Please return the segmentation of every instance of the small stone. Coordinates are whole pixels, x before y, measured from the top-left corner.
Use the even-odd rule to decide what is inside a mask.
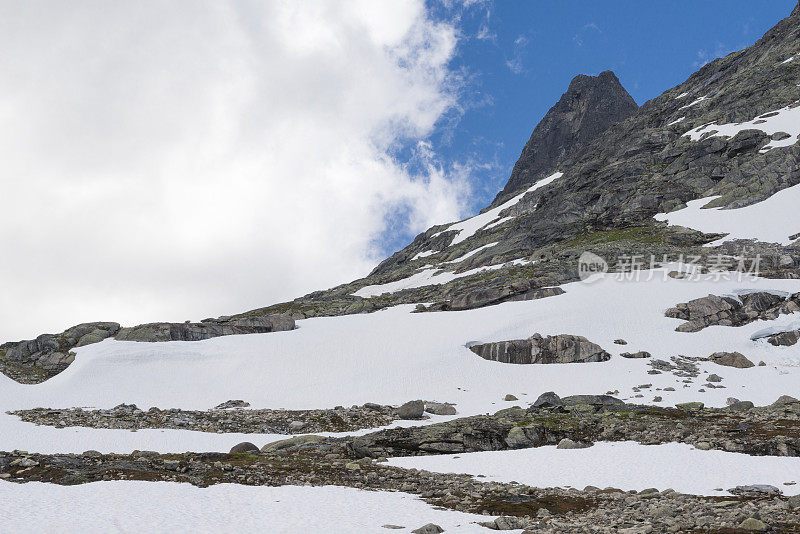
[[[766,363],[762,360],[763,361],[759,361],[758,366],[766,366]]]
[[[653,398],[653,402],[662,402],[663,400],[664,399],[660,396],[656,396]]]
[[[358,470],[361,470],[361,465],[357,462],[350,462],[345,465],[345,469],[354,471]]]
[[[717,383],[722,381],[722,377],[716,374],[712,374],[707,377],[708,382]]]
[[[614,343],[620,345],[627,345],[627,341],[626,341],[623,339],[618,339],[614,340]]]
[[[557,449],[581,449],[590,447],[594,444],[590,442],[574,441],[568,438],[564,438],[557,444]]]
[[[767,530],[767,525],[760,520],[753,517],[746,519],[740,524],[740,528],[744,530],[753,531],[759,532]]]
[[[518,400],[518,398],[512,394],[508,394],[504,397],[504,401],[514,401]]]
[[[397,525],[390,524],[386,524],[381,526],[383,527],[381,528],[392,529],[403,529],[406,527]]]

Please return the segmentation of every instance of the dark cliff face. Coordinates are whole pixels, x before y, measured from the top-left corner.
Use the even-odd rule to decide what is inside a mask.
[[[496,197],[492,205],[500,204],[524,188],[557,170],[556,166],[569,155],[586,146],[611,126],[633,115],[639,107],[623,87],[612,71],[606,71],[596,76],[578,75],[571,82],[568,89],[535,128],[515,165],[510,178],[503,190]]]

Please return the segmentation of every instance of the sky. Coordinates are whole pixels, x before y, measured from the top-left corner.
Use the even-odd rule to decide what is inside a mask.
[[[0,340],[24,339],[86,321],[115,320],[127,325],[156,320],[180,321],[234,313],[274,303],[364,276],[380,261],[428,227],[470,216],[486,205],[501,188],[531,131],[576,75],[612,69],[639,104],[677,84],[706,62],[751,44],[793,8],[794,0],[671,2],[417,0],[332,2],[319,0],[140,2],[0,0],[0,175],[3,205],[0,216]]]

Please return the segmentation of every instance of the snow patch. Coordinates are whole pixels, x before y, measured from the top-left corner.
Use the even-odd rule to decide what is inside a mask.
[[[424,251],[420,252],[410,259],[412,261],[426,257],[430,256],[437,253],[439,251],[435,251],[432,250],[428,251]]]
[[[772,140],[766,146],[762,148],[762,152],[777,148],[790,146],[796,143],[800,134],[800,106],[792,107],[788,106],[777,110],[766,113],[750,121],[741,123],[714,124],[704,125],[688,131],[684,135],[697,142],[708,132],[713,132],[709,137],[733,137],[743,130],[752,129],[760,130],[771,136],[779,132],[784,132],[788,134],[787,138],[779,140]]]
[[[707,233],[727,233],[727,236],[708,245],[712,246],[724,241],[738,239],[756,239],[760,241],[778,243],[785,245],[791,244],[789,236],[795,233],[800,225],[800,213],[797,208],[800,204],[800,184],[780,191],[763,201],[749,206],[733,209],[712,208],[706,209],[701,208],[719,196],[712,196],[688,202],[685,208],[669,213],[660,213],[653,216],[656,220],[695,229]]]
[[[707,96],[701,96],[689,104],[685,105],[678,109],[687,109],[709,99],[709,97]]]
[[[497,245],[500,242],[494,242],[480,247],[469,252],[455,259],[444,263],[452,264],[461,262],[467,259],[484,250]]]
[[[715,450],[701,451],[681,442],[658,445],[643,445],[633,442],[600,442],[587,449],[564,450],[551,446],[509,451],[496,451],[454,455],[421,456],[389,459],[390,465],[446,473],[462,473],[485,476],[485,480],[507,482],[513,481],[537,487],[569,486],[581,489],[588,485],[640,491],[652,487],[662,490],[670,488],[682,493],[702,495],[726,495],[728,491],[716,492],[715,488],[729,489],[738,485],[755,484],[770,484],[780,488],[788,495],[800,493],[799,485],[784,486],[783,482],[798,482],[796,459],[786,457],[754,456]]]
[[[76,532],[87,534],[117,532],[184,532],[205,533],[219,532],[289,534],[304,532],[320,532],[339,534],[393,532],[380,527],[386,523],[407,527],[396,532],[408,532],[429,522],[439,524],[447,533],[484,534],[488,529],[476,525],[476,521],[491,521],[492,517],[434,508],[413,495],[399,492],[370,491],[334,486],[311,487],[293,486],[270,487],[223,484],[200,488],[184,483],[128,481],[105,481],[73,486],[62,486],[36,482],[17,484],[0,481],[0,500],[3,504],[2,527],[4,532],[43,532],[64,534]],[[30,503],[35,503],[36,511],[31,514]]]

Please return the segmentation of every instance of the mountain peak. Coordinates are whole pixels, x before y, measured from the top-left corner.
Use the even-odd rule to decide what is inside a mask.
[[[493,205],[501,203],[524,187],[557,170],[555,167],[569,155],[585,146],[612,125],[633,115],[639,107],[612,71],[606,70],[595,76],[581,74],[574,77],[567,90],[536,127],[524,148],[507,184],[494,200]]]

